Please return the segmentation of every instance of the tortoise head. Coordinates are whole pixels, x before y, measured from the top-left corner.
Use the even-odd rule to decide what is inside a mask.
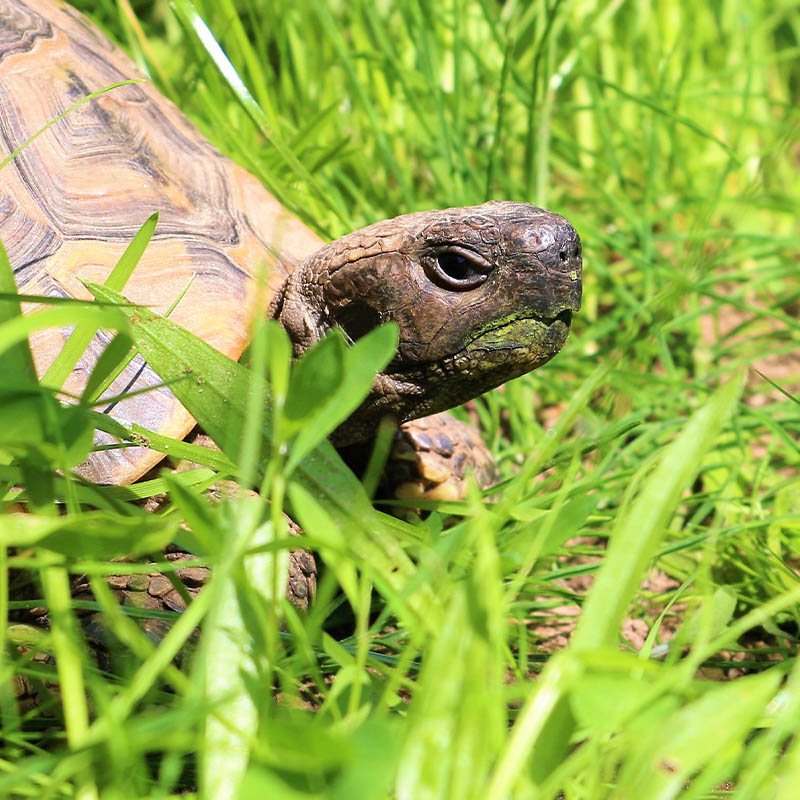
[[[369,438],[381,417],[388,413],[401,422],[449,408],[544,364],[559,351],[567,339],[572,312],[579,310],[581,297],[581,244],[577,233],[565,218],[525,203],[491,202],[480,206],[414,213],[371,225],[324,246],[291,275],[273,303],[272,313],[289,332],[297,357],[333,327],[339,327],[352,342],[383,322],[394,321],[400,326],[397,356],[376,379],[372,392],[359,410],[335,433],[334,442],[341,445]]]

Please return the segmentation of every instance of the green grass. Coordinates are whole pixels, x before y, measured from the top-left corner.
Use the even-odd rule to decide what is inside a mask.
[[[585,300],[565,351],[546,367],[476,401],[474,408],[506,480],[502,490],[403,524],[370,509],[362,489],[323,441],[325,409],[306,409],[312,458],[293,472],[279,445],[243,450],[220,429],[224,453],[206,470],[129,489],[95,490],[56,475],[81,459],[95,418],[57,406],[34,382],[13,303],[0,299],[2,374],[24,377],[0,384],[0,497],[9,505],[24,496],[33,514],[0,521],[0,615],[19,607],[8,576],[37,575],[35,605],[51,607],[50,632],[9,624],[1,669],[3,746],[0,756],[0,797],[158,798],[197,786],[200,797],[381,798],[737,798],[792,800],[800,794],[800,670],[797,665],[800,535],[800,408],[767,380],[798,394],[800,131],[800,7],[794,2],[505,2],[257,2],[137,3],[98,1],[80,4],[149,70],[155,81],[223,151],[255,173],[287,206],[327,237],[406,211],[503,199],[532,201],[569,216],[584,240]],[[214,567],[214,578],[157,648],[110,597],[99,577],[119,570],[111,556],[151,553],[175,536]],[[190,344],[184,353],[195,373],[212,381],[217,370],[233,369],[218,402],[236,402],[249,431],[271,430],[291,442],[293,418],[281,413],[280,396],[290,391],[280,337],[266,332],[252,352],[257,375],[270,371],[276,403],[266,412],[260,381]],[[315,608],[301,616],[280,599],[279,578],[287,546],[278,507],[297,506],[309,543],[327,565]],[[69,573],[90,575],[101,611],[128,653],[112,676],[88,664],[68,592]],[[127,326],[124,308],[72,306],[49,309],[49,323],[117,326],[121,354],[162,323]],[[60,697],[48,713],[20,712],[10,691],[13,672],[60,681]],[[214,505],[197,498],[218,472],[240,474],[266,498]],[[195,33],[204,19],[247,90],[238,89]],[[553,654],[545,641],[558,625],[571,625],[578,604],[583,610],[570,644]],[[161,515],[146,515],[127,500],[168,490],[171,502]],[[186,402],[211,431],[220,413],[185,386]],[[160,356],[169,379],[170,347],[187,344],[170,328]],[[634,647],[620,636],[623,626],[650,634]],[[29,659],[34,649],[55,655],[57,666]],[[204,633],[176,663],[200,622]],[[733,664],[748,675],[719,682]],[[645,582],[654,567],[672,581]],[[110,302],[118,285],[95,290]],[[1,291],[13,288],[0,263]]]

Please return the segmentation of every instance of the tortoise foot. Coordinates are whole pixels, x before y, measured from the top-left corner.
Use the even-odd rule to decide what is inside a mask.
[[[482,490],[498,483],[499,475],[494,460],[475,427],[456,419],[448,413],[444,412],[405,423],[398,429],[386,469],[387,483],[396,498],[403,499],[459,500],[465,498],[470,474]]]

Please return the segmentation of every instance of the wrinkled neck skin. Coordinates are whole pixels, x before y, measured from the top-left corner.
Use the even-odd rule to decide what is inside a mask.
[[[481,206],[416,213],[381,222],[325,245],[290,275],[271,305],[271,315],[283,324],[292,342],[296,359],[334,327],[339,327],[351,343],[380,324],[393,320],[399,327],[398,353],[383,373],[377,375],[371,392],[362,405],[331,437],[337,447],[371,439],[382,417],[390,416],[399,423],[453,407],[543,364],[560,350],[567,338],[572,313],[581,307],[581,253],[579,236],[564,218],[527,204],[494,201]]]

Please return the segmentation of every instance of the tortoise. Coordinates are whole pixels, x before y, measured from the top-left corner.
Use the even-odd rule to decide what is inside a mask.
[[[399,423],[428,416],[407,438],[417,449],[447,459],[464,429],[435,415],[545,363],[562,348],[581,298],[581,244],[577,233],[564,217],[522,202],[495,202],[464,208],[416,212],[374,224],[327,244],[279,204],[254,177],[219,153],[170,101],[145,80],[103,93],[58,120],[5,167],[0,185],[0,238],[8,252],[21,294],[90,298],[80,280],[102,282],[148,215],[160,212],[157,230],[124,290],[129,299],[163,313],[194,277],[170,317],[231,358],[239,358],[248,343],[250,324],[259,295],[256,277],[265,266],[271,314],[288,330],[296,358],[335,326],[352,342],[377,325],[391,320],[399,324],[399,349],[359,410],[332,435],[337,447],[369,440],[382,417],[391,416]],[[129,58],[78,11],[53,0],[5,0],[0,9],[0,145],[7,154],[86,95],[129,79],[143,78]],[[107,412],[123,424],[134,422],[163,435],[180,438],[192,431],[194,420],[142,359],[137,356],[109,389],[110,396],[155,387],[114,404]],[[78,471],[92,482],[128,484],[148,472],[163,456],[142,446],[94,451]],[[36,370],[42,374],[64,345],[69,330],[47,330],[31,337]],[[64,387],[77,395],[111,335],[97,334]],[[448,471],[430,461],[433,484]],[[97,445],[110,442],[98,433]]]

